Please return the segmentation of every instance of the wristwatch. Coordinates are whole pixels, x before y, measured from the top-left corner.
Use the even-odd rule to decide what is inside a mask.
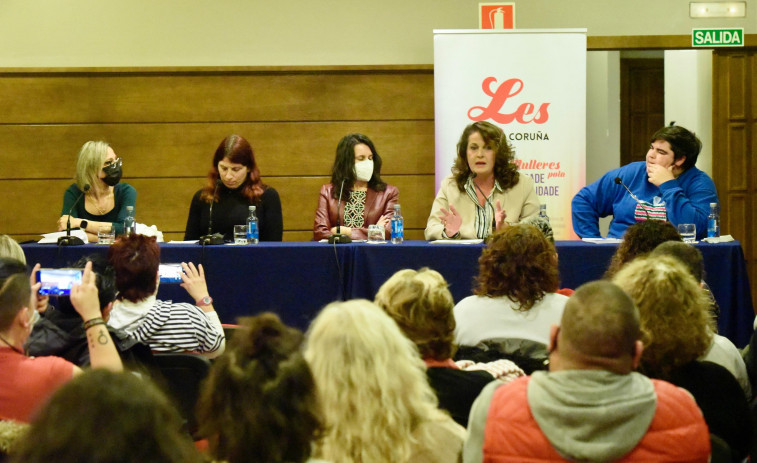
[[[196,301],[196,305],[200,307],[212,305],[213,301],[213,300],[210,296],[206,296]]]
[[[79,228],[83,230],[87,230],[86,229],[88,225],[88,221],[86,220],[81,220]]]

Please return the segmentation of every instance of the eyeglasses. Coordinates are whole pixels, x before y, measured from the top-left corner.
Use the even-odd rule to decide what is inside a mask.
[[[109,160],[105,161],[103,168],[114,167],[118,167],[122,166],[122,161],[120,157],[113,160]]]

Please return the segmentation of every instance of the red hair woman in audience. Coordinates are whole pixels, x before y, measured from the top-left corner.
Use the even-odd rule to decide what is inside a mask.
[[[249,213],[249,206],[256,205],[260,241],[282,241],[283,224],[280,200],[277,191],[262,182],[260,172],[250,142],[238,135],[230,135],[220,143],[214,155],[206,186],[195,194],[191,203],[185,231],[185,240],[196,240],[208,233],[210,218],[210,207],[212,202],[212,233],[221,233],[228,242],[233,239],[233,226],[246,224]]]
[[[120,237],[108,250],[108,259],[115,270],[118,295],[108,321],[108,325],[149,346],[156,352],[197,352],[212,358],[223,353],[225,345],[223,328],[209,295],[202,265],[195,267],[193,263],[182,263],[183,272],[181,285],[194,300],[195,304],[162,301],[156,298],[159,280],[160,249],[155,238],[137,234]]]
[[[312,442],[318,439],[322,431],[321,414],[313,376],[300,351],[302,333],[283,324],[275,314],[265,313],[254,317],[244,318],[226,353],[214,362],[199,401],[200,434],[208,438],[212,459],[229,463],[275,462],[302,463],[309,460]]]
[[[461,300],[453,309],[456,323],[455,338],[459,345],[474,346],[483,341],[517,339],[538,343],[546,348],[548,343],[551,325],[560,323],[567,297],[556,293],[559,286],[559,275],[556,251],[538,228],[529,224],[518,224],[506,228],[493,236],[479,259],[480,268],[474,295]]]

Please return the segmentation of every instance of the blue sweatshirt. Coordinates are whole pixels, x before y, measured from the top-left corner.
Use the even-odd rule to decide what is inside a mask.
[[[621,238],[628,227],[641,220],[652,219],[666,219],[676,226],[682,223],[695,223],[698,240],[706,236],[710,202],[718,203],[717,192],[713,181],[707,174],[693,166],[682,173],[678,178],[665,182],[658,187],[648,181],[645,161],[640,161],[609,171],[595,182],[581,189],[572,200],[572,218],[574,231],[580,238],[600,238],[598,222],[599,217],[613,216],[609,229],[608,237]],[[640,206],[634,198],[619,184],[615,183],[615,177],[619,177],[645,206]]]

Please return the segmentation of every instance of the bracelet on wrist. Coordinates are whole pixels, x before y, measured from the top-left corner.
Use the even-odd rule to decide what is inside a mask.
[[[106,323],[103,319],[102,317],[97,317],[86,321],[83,323],[83,327],[85,331],[92,327],[99,325],[105,325]]]

